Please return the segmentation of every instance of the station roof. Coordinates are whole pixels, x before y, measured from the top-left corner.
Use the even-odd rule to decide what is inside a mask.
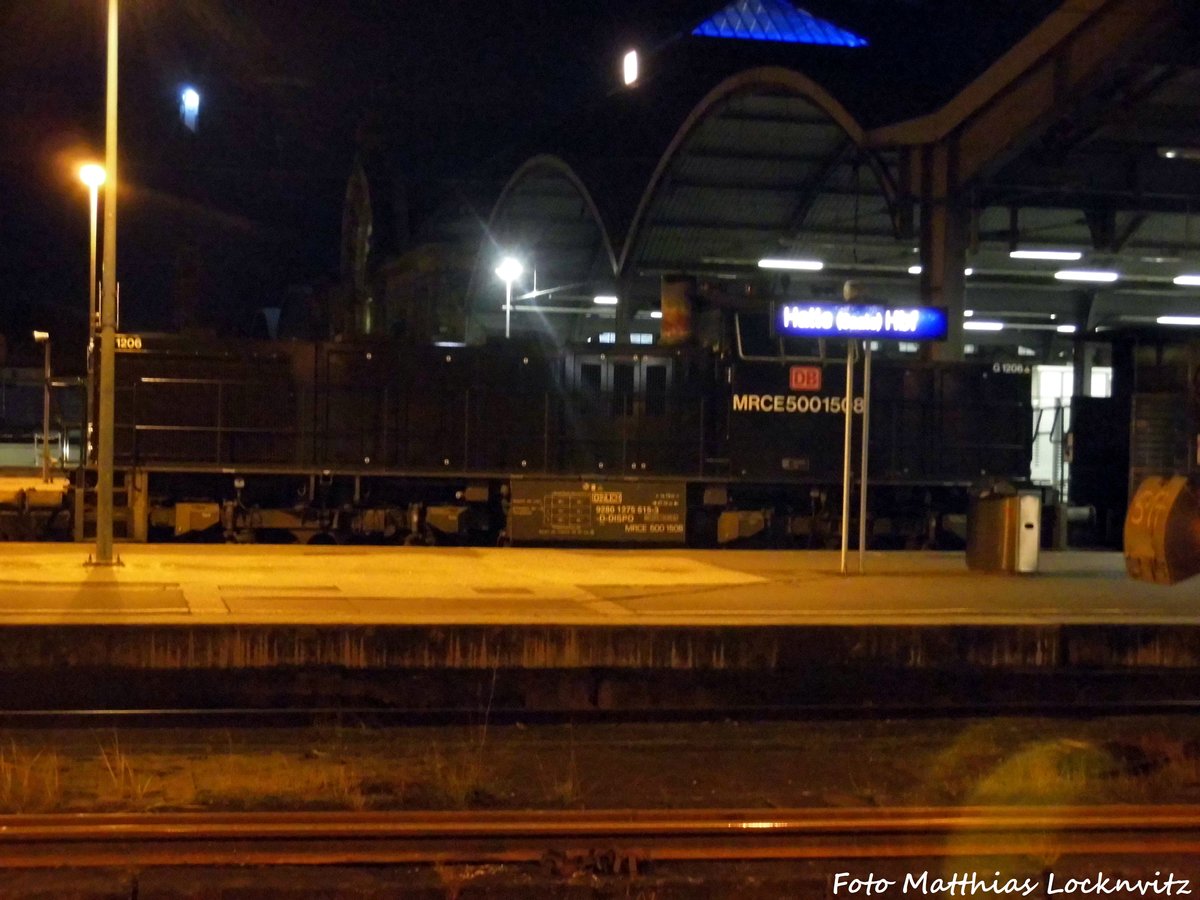
[[[805,256],[826,262],[820,275],[789,275],[788,290],[832,295],[850,275],[875,282],[881,294],[916,299],[919,221],[909,175],[913,149],[942,139],[960,141],[971,168],[963,181],[970,208],[968,307],[1018,318],[1041,316],[1040,328],[1053,336],[1058,321],[1094,328],[1163,315],[1200,313],[1196,292],[1174,285],[1176,275],[1200,271],[1200,248],[1191,214],[1200,201],[1200,30],[1197,10],[1185,0],[1078,0],[1006,4],[1004,11],[933,2],[807,2],[805,18],[865,39],[866,44],[837,46],[705,37],[707,25],[768,4],[739,1],[689,20],[684,35],[665,42],[644,61],[645,76],[632,90],[617,89],[533,131],[530,154],[493,160],[510,174],[490,217],[492,247],[522,246],[539,259],[539,287],[583,284],[578,300],[602,282],[622,283],[638,306],[655,302],[658,274],[680,271],[750,278],[764,255]],[[1055,247],[1080,252],[1078,266],[1118,270],[1121,282],[1102,288],[1056,281],[1057,264],[1011,259],[1010,250]],[[488,291],[486,250],[474,275],[474,292]]]

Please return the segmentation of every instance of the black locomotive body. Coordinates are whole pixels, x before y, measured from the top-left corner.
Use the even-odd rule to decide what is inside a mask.
[[[116,466],[127,475],[130,537],[218,535],[236,539],[292,539],[335,542],[358,539],[697,544],[767,537],[802,546],[824,546],[842,527],[834,510],[842,481],[844,364],[839,360],[749,359],[710,349],[607,344],[557,348],[513,340],[478,346],[407,346],[391,342],[226,342],[171,336],[127,335],[118,343]],[[1030,380],[1026,370],[1009,371],[987,364],[878,361],[871,382],[870,464],[872,540],[901,546],[951,538],[946,523],[965,512],[968,486],[983,479],[1027,480],[1030,455]],[[862,385],[855,391],[855,419],[862,420]]]

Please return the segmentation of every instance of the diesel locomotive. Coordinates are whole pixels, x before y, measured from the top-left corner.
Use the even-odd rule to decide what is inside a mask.
[[[175,335],[125,334],[117,338],[115,450],[120,528],[133,540],[203,538],[341,543],[351,541],[704,545],[750,542],[824,548],[839,536],[845,394],[844,346],[772,344],[772,353],[758,352],[750,337],[762,323],[735,317],[736,340],[677,347],[628,344],[549,345],[530,340],[493,340],[479,346],[406,344],[392,340],[246,341]],[[1028,479],[1031,448],[1030,369],[1021,365],[880,358],[875,362],[870,395],[869,532],[872,546],[956,546],[972,485]],[[853,401],[854,419],[862,420],[861,383]]]

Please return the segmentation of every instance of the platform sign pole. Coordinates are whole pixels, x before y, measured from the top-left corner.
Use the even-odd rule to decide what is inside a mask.
[[[852,467],[851,463],[852,441],[854,372],[856,341],[850,339],[847,343],[846,368],[846,393],[844,409],[845,418],[844,437],[844,458],[840,567],[841,574],[846,574],[849,536],[850,496],[852,484]]]
[[[784,303],[775,306],[772,313],[773,334],[780,337],[839,338],[847,340],[843,489],[840,573],[846,574],[849,542],[850,498],[852,487],[852,452],[854,409],[854,365],[860,340],[864,342],[864,377],[861,482],[859,514],[859,572],[865,568],[867,516],[871,363],[871,340],[896,339],[907,342],[942,341],[947,339],[949,324],[947,310],[940,307],[911,306],[901,307],[864,302],[852,282],[847,282],[843,292],[848,304],[830,304],[818,300]]]
[[[861,445],[862,449],[861,464],[859,518],[859,574],[865,572],[865,555],[867,543],[867,512],[870,402],[872,350],[870,341],[864,341],[864,373]]]

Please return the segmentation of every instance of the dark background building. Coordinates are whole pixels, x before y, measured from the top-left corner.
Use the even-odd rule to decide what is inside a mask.
[[[770,62],[804,71],[847,100],[860,100],[867,122],[895,121],[937,107],[1031,27],[1053,4],[1045,0],[985,6],[937,0],[818,0],[805,8],[868,40],[864,48],[728,41],[690,35],[722,5],[698,2],[569,4],[451,2],[438,5],[359,1],[349,4],[127,0],[122,8],[120,113],[122,173],[118,256],[123,328],[145,330],[197,325],[222,331],[254,329],[257,311],[322,296],[341,279],[343,201],[356,158],[362,159],[372,184],[374,265],[418,239],[440,209],[469,210],[484,219],[513,166],[552,141],[602,149],[615,133],[610,114],[623,51],[640,49],[648,85],[673,83],[660,99],[643,96],[645,124],[674,128],[666,113],[680,108],[678,84],[702,92],[734,68]],[[0,15],[0,278],[3,328],[14,360],[33,353],[25,337],[33,327],[52,330],[60,347],[81,346],[86,331],[87,201],[74,170],[79,160],[103,156],[104,3],[47,2],[7,5]],[[180,89],[192,84],[202,96],[196,128],[188,129],[180,113]],[[626,142],[626,153],[656,157],[662,150]]]

